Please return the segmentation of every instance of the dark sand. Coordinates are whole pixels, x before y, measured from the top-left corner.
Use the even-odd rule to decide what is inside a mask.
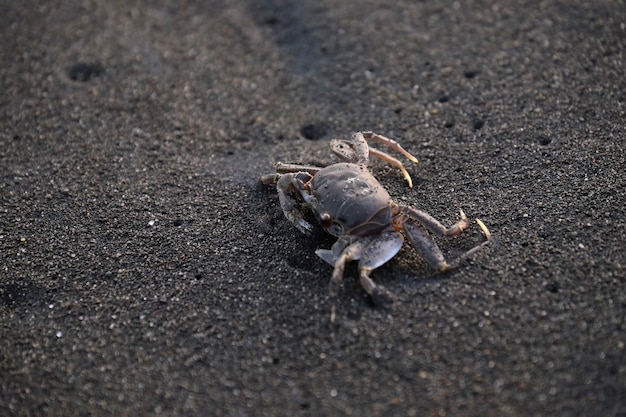
[[[626,7],[623,1],[505,2],[323,1],[232,1],[197,2],[3,2],[0,6],[1,73],[0,194],[0,415],[23,416],[331,416],[626,416],[626,230],[625,117]],[[456,220],[459,207],[488,224],[497,242],[453,273],[436,275],[409,245],[372,277],[396,295],[398,301],[389,308],[375,307],[359,285],[355,266],[348,267],[334,323],[329,322],[328,282],[332,269],[314,254],[315,248],[331,246],[333,240],[321,232],[305,239],[281,214],[275,190],[257,184],[275,161],[322,164],[332,163],[328,140],[369,129],[396,139],[421,160],[407,165],[416,185],[410,190],[397,171],[377,161],[371,169],[397,200],[424,209],[448,224]],[[450,258],[484,239],[475,223],[464,236],[438,242]]]

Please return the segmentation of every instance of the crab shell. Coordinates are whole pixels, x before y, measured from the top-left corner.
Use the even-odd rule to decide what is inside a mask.
[[[337,163],[322,169],[313,178],[311,182],[311,193],[313,197],[311,205],[319,224],[329,233],[337,237],[345,235],[351,235],[363,237],[378,233],[390,226],[392,217],[392,202],[388,193],[365,166],[348,163]]]

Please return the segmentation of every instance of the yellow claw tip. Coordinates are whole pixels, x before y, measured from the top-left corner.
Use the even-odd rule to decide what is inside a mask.
[[[404,177],[408,183],[410,189],[411,188],[413,187],[412,179],[409,174],[404,168],[405,167],[400,167]]]
[[[476,218],[476,221],[482,230],[488,240],[490,240],[492,236],[491,235],[491,234],[485,225],[480,219]]]

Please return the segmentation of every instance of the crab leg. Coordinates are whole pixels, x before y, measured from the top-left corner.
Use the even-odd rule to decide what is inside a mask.
[[[412,179],[409,174],[403,166],[402,162],[388,154],[374,148],[370,148],[370,155],[384,161],[397,168],[400,169],[404,177],[407,181],[410,189],[413,186]]]
[[[331,296],[334,297],[338,295],[341,284],[343,280],[343,275],[346,262],[359,259],[361,256],[362,251],[367,240],[360,240],[351,244],[345,248],[334,262],[334,268],[330,283],[329,284],[329,291]]]
[[[267,185],[276,185],[279,180],[281,176],[281,174],[273,173],[275,174],[267,174],[260,177],[260,180],[262,184]]]
[[[361,165],[368,165],[369,161],[369,155],[382,160],[399,169],[400,169],[410,188],[412,188],[412,179],[400,161],[387,153],[368,146],[367,140],[373,140],[384,144],[401,153],[413,162],[418,160],[402,148],[396,141],[371,132],[358,132],[353,134],[350,140],[333,139],[331,142],[331,149],[338,157],[344,161]]]
[[[409,221],[403,224],[403,228],[412,244],[420,253],[427,262],[430,267],[436,270],[441,271],[447,269],[449,266],[444,257],[443,253],[424,227],[416,223]]]
[[[470,223],[462,209],[460,212],[460,220],[448,228],[444,226],[437,220],[427,213],[407,206],[401,206],[402,211],[412,219],[421,223],[429,230],[439,236],[446,237],[452,237],[457,235],[468,228]]]
[[[370,131],[359,133],[367,140],[375,141],[385,145],[396,151],[400,153],[413,162],[417,164],[418,160],[415,157],[402,148],[400,144],[394,140],[375,133]]]
[[[374,238],[364,249],[359,263],[360,281],[361,284],[368,294],[374,295],[378,292],[379,288],[369,276],[372,271],[387,262],[399,252],[404,242],[403,236],[394,230],[389,230]]]
[[[310,165],[291,164],[287,163],[277,162],[274,166],[275,171],[280,174],[302,172],[306,172],[312,176],[324,168]]]
[[[425,227],[419,224],[412,219],[408,219],[403,224],[403,228],[413,245],[421,254],[430,266],[439,272],[443,272],[453,270],[459,266],[461,262],[467,259],[483,248],[491,243],[491,234],[483,222],[478,219],[476,221],[485,235],[487,240],[462,254],[449,263],[446,261],[441,250],[433,239],[428,233]],[[441,229],[439,229],[440,236],[454,236],[464,230],[455,226],[462,222],[467,219],[461,210],[462,219],[449,229],[445,229],[441,224],[431,217],[441,228],[453,233],[441,233]],[[431,231],[437,233],[436,229]]]
[[[264,175],[260,177],[260,181],[265,185],[273,185],[278,183],[283,174],[303,172],[313,176],[323,168],[315,166],[309,165],[289,164],[278,162],[273,165],[277,173]]]
[[[384,288],[376,284],[370,277],[371,272],[385,263],[395,256],[401,248],[404,240],[402,235],[394,230],[389,230],[373,238],[365,238],[352,243],[347,239],[339,239],[330,250],[320,249],[315,253],[334,267],[333,273],[329,285],[329,292],[332,298],[337,295],[342,282],[346,263],[355,260],[359,260],[359,267],[360,282],[365,291],[380,302],[387,299],[388,295]]]

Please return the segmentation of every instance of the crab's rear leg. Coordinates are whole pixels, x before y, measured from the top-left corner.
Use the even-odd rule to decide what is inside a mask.
[[[383,144],[400,153],[413,162],[417,164],[418,160],[415,157],[405,150],[399,143],[394,140],[370,131],[365,132],[360,133],[366,141],[375,141],[379,143]]]
[[[413,186],[412,179],[409,174],[406,170],[401,161],[384,152],[381,151],[374,148],[370,148],[370,155],[378,159],[382,160],[399,169],[402,173],[404,177],[407,181],[410,189]]]
[[[470,257],[483,248],[491,243],[491,234],[483,222],[476,218],[476,220],[485,235],[487,240],[462,254],[450,262],[447,262],[441,250],[426,229],[440,236],[447,237],[451,237],[457,235],[469,227],[469,222],[461,209],[461,219],[450,228],[446,228],[439,222],[431,216],[424,212],[403,206],[403,211],[410,216],[404,219],[402,226],[414,247],[418,250],[430,266],[437,271],[442,272],[453,270],[457,268],[461,262]],[[416,222],[421,222],[424,226]]]
[[[401,161],[390,155],[385,152],[379,150],[368,146],[367,140],[374,140],[385,144],[395,150],[401,153],[413,162],[418,162],[416,158],[403,149],[398,143],[391,139],[369,132],[358,132],[353,134],[350,140],[333,139],[331,142],[331,149],[340,159],[344,161],[362,165],[368,165],[370,156],[377,158],[388,163],[394,167],[400,169],[410,188],[412,188],[412,180],[409,174],[404,167]]]

